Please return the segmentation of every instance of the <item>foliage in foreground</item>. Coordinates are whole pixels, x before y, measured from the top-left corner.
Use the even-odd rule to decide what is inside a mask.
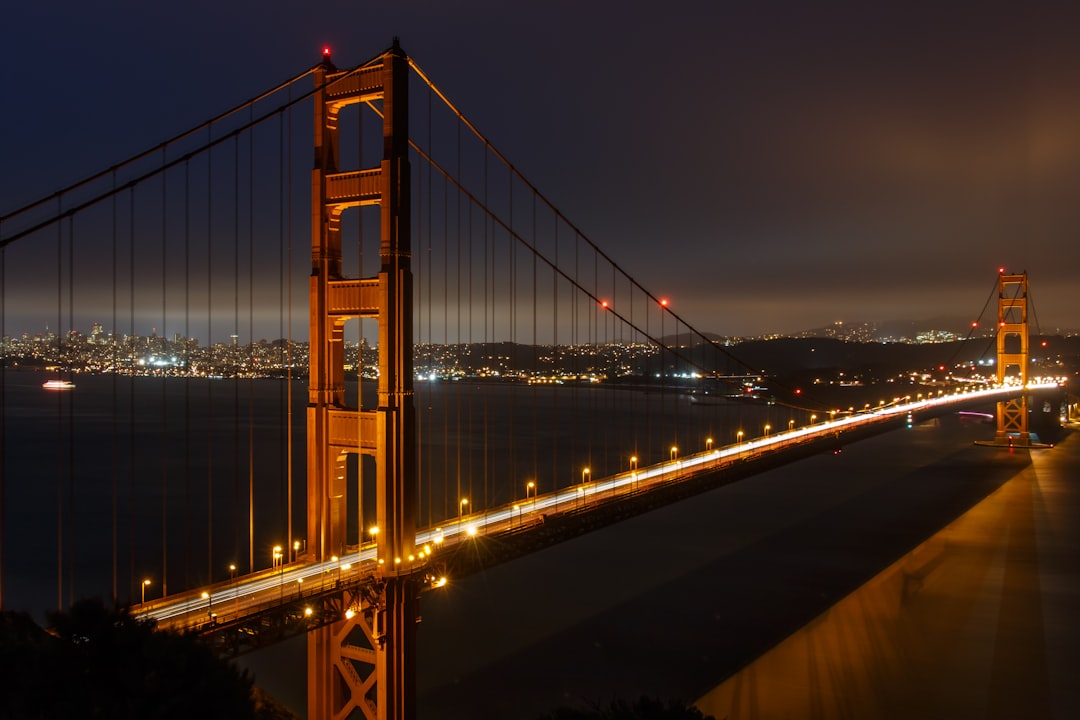
[[[584,709],[565,707],[560,707],[553,712],[543,716],[538,720],[716,720],[713,716],[705,716],[696,708],[677,700],[669,700],[666,704],[661,700],[642,696],[635,701],[613,700],[607,709],[596,706]]]
[[[49,614],[50,631],[43,630],[26,613],[0,612],[0,715],[0,719],[45,718],[103,718],[206,719],[257,720],[250,675],[216,656],[193,636],[155,629],[154,623],[137,619],[125,608],[109,609],[98,598],[76,602],[69,611]]]

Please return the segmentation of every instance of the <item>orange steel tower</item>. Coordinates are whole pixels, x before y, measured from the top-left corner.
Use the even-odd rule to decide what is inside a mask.
[[[310,559],[322,562],[343,551],[346,537],[346,454],[359,453],[375,456],[379,571],[355,598],[343,620],[308,633],[308,718],[345,718],[357,708],[368,718],[411,718],[415,716],[415,639],[421,562],[415,561],[415,430],[412,367],[412,284],[410,244],[410,175],[408,157],[408,59],[395,40],[392,48],[357,70],[339,73],[327,57],[315,72],[314,168],[312,174],[312,266],[310,282],[310,378],[307,416],[308,464],[307,551]],[[374,411],[347,407],[344,390],[343,326],[347,320],[376,318],[379,328],[378,406]],[[338,118],[343,107],[361,102],[381,110],[383,121],[383,157],[379,167],[345,172],[339,171]],[[341,216],[344,209],[378,204],[381,213],[380,272],[374,278],[348,279],[342,274]]]
[[[997,383],[1005,383],[1010,371],[1019,371],[1013,376],[1023,387],[1027,387],[1029,348],[1028,313],[1028,281],[1026,272],[1021,274],[999,274],[998,322],[997,335]],[[1027,446],[1031,444],[1028,426],[1027,397],[1026,393],[1021,393],[1018,397],[999,402],[997,406],[997,427],[994,444]]]

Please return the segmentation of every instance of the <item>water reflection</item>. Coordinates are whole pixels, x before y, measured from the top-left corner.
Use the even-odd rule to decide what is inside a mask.
[[[719,719],[792,718],[1051,717],[1051,708],[1063,710],[1052,696],[1048,657],[1053,658],[1056,677],[1076,672],[1076,651],[1057,646],[1048,653],[1044,611],[1071,627],[1069,597],[1075,602],[1075,586],[1045,593],[1043,585],[1056,571],[1045,562],[1048,547],[1060,547],[1063,532],[1076,538],[1075,515],[1058,514],[1055,530],[1050,530],[1044,496],[1047,484],[1065,481],[1066,463],[1060,463],[1060,474],[1039,470],[1038,460],[954,522],[697,701],[698,709]],[[1076,441],[1069,453],[1076,456]]]

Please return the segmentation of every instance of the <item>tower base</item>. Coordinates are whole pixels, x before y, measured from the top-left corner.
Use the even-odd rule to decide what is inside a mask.
[[[987,441],[975,441],[973,444],[986,447],[1032,449],[1045,449],[1052,448],[1053,444],[1044,443],[1039,441],[1037,435],[1033,437],[1031,433],[1025,432],[1013,434],[1004,434],[998,433],[993,440]]]

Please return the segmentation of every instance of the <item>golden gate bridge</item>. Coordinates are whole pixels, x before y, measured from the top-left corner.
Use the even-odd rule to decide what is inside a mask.
[[[338,70],[327,51],[319,64],[189,131],[0,219],[3,363],[3,497],[0,599],[31,596],[16,584],[27,558],[55,552],[55,607],[65,607],[79,594],[99,592],[164,626],[196,630],[225,653],[236,654],[301,633],[309,638],[309,717],[413,717],[416,621],[420,593],[458,577],[706,489],[873,434],[948,412],[999,403],[995,445],[1028,445],[1027,394],[1056,384],[1028,378],[1028,278],[1002,272],[996,280],[996,378],[985,384],[957,382],[861,408],[838,409],[770,379],[768,399],[747,399],[745,379],[761,377],[725,345],[685,321],[669,298],[649,291],[530,184],[396,44],[354,69]],[[28,376],[63,390],[30,407],[21,392]],[[23,536],[5,519],[27,507],[43,520]],[[24,445],[19,426],[37,414],[51,430]],[[687,391],[714,393],[721,401],[690,407]],[[82,391],[97,384],[102,401],[87,408]],[[45,325],[56,328],[39,338],[25,332]],[[299,239],[310,237],[310,265]]]

